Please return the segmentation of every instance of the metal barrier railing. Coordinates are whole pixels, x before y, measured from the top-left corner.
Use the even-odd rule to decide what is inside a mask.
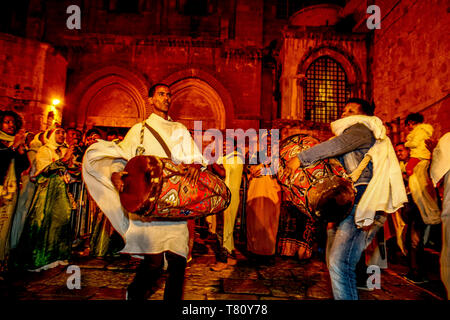
[[[69,186],[69,192],[71,193],[76,204],[76,208],[73,209],[71,215],[71,221],[72,243],[77,244],[91,234],[93,225],[92,218],[90,214],[89,206],[88,197],[87,191],[84,182],[79,182],[71,183]]]

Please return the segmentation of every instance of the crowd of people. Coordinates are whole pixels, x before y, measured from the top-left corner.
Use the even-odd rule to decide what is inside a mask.
[[[127,299],[146,299],[163,270],[167,268],[168,276],[164,298],[175,301],[182,298],[185,267],[192,262],[192,253],[196,237],[196,227],[206,225],[209,235],[215,242],[216,263],[211,266],[212,270],[219,271],[236,264],[238,251],[258,263],[270,263],[278,256],[307,260],[315,255],[324,257],[328,267],[335,299],[358,299],[358,288],[366,288],[367,266],[377,259],[379,266],[386,268],[386,246],[382,246],[389,238],[394,239],[395,247],[407,258],[409,271],[404,277],[415,283],[426,282],[425,247],[431,243],[441,253],[441,278],[449,292],[448,214],[449,204],[448,132],[439,141],[433,135],[433,127],[418,113],[409,114],[405,120],[406,140],[393,146],[380,119],[374,116],[374,106],[361,99],[349,100],[340,119],[330,124],[335,137],[303,151],[285,166],[292,175],[300,167],[309,166],[319,160],[337,157],[353,181],[356,193],[353,209],[342,222],[327,223],[302,214],[278,184],[276,172],[262,172],[270,169],[270,156],[265,164],[250,160],[261,152],[270,154],[270,131],[268,144],[253,142],[258,148],[239,148],[233,139],[225,139],[223,151],[213,163],[197,148],[177,148],[181,141],[172,132],[181,129],[189,144],[193,141],[188,129],[168,116],[171,100],[170,87],[159,83],[150,89],[149,100],[155,110],[144,122],[135,124],[124,137],[114,130],[106,132],[94,128],[83,132],[75,128],[64,128],[58,125],[41,132],[26,132],[20,115],[12,111],[0,111],[0,277],[12,270],[39,271],[68,263],[75,253],[113,259],[121,253],[132,255],[142,260],[127,291]],[[137,155],[168,156],[201,164],[187,169],[187,181],[195,184],[201,171],[208,169],[223,179],[231,194],[230,204],[224,212],[196,220],[182,221],[143,221],[131,219],[120,205],[119,192],[123,190],[124,167],[127,161]],[[244,246],[238,249],[235,243],[237,217],[245,233]],[[292,132],[281,130],[281,139],[287,138]],[[156,134],[145,127],[155,128]],[[259,146],[266,146],[268,150],[261,150]]]
[[[90,129],[84,133],[74,128],[65,129],[57,124],[45,131],[33,132],[24,130],[21,117],[13,111],[1,111],[0,120],[2,127],[0,132],[1,176],[1,194],[0,203],[1,207],[0,270],[3,275],[7,271],[17,269],[32,271],[39,271],[67,263],[78,243],[90,241],[89,251],[96,256],[103,256],[114,254],[120,247],[121,238],[115,236],[114,230],[84,188],[81,177],[81,164],[84,150],[103,136],[100,129]],[[105,138],[116,140],[121,138],[116,131],[111,131]]]

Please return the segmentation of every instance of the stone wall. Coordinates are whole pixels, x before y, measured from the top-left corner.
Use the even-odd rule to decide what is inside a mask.
[[[395,7],[388,1],[376,1],[380,7],[383,18],[380,29],[374,31],[373,54],[373,62],[372,66],[374,98],[377,108],[376,114],[385,121],[396,123],[400,123],[399,133],[395,139],[404,140],[403,126],[405,117],[411,112],[420,112],[425,116],[425,121],[432,124],[435,129],[435,138],[438,138],[450,130],[450,101],[449,97],[450,85],[449,71],[450,65],[450,42],[448,38],[450,31],[450,21],[449,17],[450,5],[446,0],[415,1],[410,0],[402,0]]]
[[[126,126],[152,112],[145,95],[148,88],[156,82],[167,81],[183,92],[184,97],[193,97],[202,107],[191,112],[182,109],[183,100],[178,99],[177,114],[189,121],[210,103],[224,110],[209,115],[208,121],[214,122],[213,116],[218,116],[222,127],[225,116],[225,127],[243,128],[267,126],[276,118],[302,120],[302,73],[312,61],[322,55],[328,55],[341,64],[347,74],[353,96],[373,98],[377,106],[377,115],[385,121],[392,132],[401,132],[403,120],[409,112],[423,112],[426,121],[435,125],[437,138],[450,129],[450,113],[448,68],[450,45],[447,39],[450,29],[448,0],[416,1],[412,0],[392,1],[384,0],[374,1],[380,6],[382,17],[381,30],[366,31],[364,16],[368,1],[351,0],[340,14],[356,13],[358,17],[354,33],[337,34],[330,27],[288,26],[288,19],[276,19],[276,1],[247,0],[209,1],[211,12],[202,17],[193,18],[183,13],[179,6],[187,1],[170,0],[166,1],[141,0],[137,13],[119,13],[108,7],[108,1],[62,1],[50,0],[46,9],[40,1],[31,1],[26,35],[43,42],[36,42],[6,35],[0,36],[0,75],[0,101],[5,108],[14,108],[26,116],[26,120],[34,128],[44,128],[51,98],[66,96],[64,111],[65,125],[86,125],[84,118],[89,111],[91,117],[105,126]],[[69,4],[78,4],[82,9],[82,30],[68,30],[65,25],[68,15],[65,10]],[[114,119],[121,110],[120,106],[108,104],[114,100],[126,103],[126,117],[119,121]],[[84,109],[90,100],[92,104],[106,104],[108,108],[91,111]],[[199,82],[195,92],[188,94],[183,89]],[[56,109],[56,120],[60,120],[63,111],[61,106]],[[100,97],[102,83],[109,91]],[[64,58],[55,52],[54,47],[64,54]],[[269,53],[273,49],[278,62]],[[114,68],[124,72],[115,73]]]
[[[47,116],[49,111],[53,111],[55,117],[55,121],[61,122],[64,99],[66,75],[66,67],[67,63],[63,57],[57,53],[53,47],[49,45],[35,41],[13,36],[6,34],[0,34],[0,105],[2,110],[13,110],[20,114],[24,119],[24,128],[28,130],[38,130],[45,129],[47,124]],[[51,103],[54,98],[61,100],[62,104],[52,110]]]
[[[45,31],[37,35],[42,40],[64,49],[69,67],[67,91],[68,108],[64,112],[64,124],[83,127],[95,125],[108,126],[126,126],[144,116],[150,111],[144,92],[155,82],[170,81],[173,86],[180,82],[197,79],[216,91],[212,98],[219,96],[225,108],[226,126],[231,128],[259,127],[262,116],[261,109],[262,76],[261,63],[261,49],[263,45],[263,31],[264,1],[252,0],[208,1],[207,13],[190,15],[183,11],[187,0],[169,0],[165,1],[141,0],[136,12],[127,13],[115,11],[108,1],[63,1],[49,0],[45,13],[38,3],[32,5],[32,12],[42,12],[30,18],[37,25],[45,25]],[[64,11],[69,4],[78,4],[81,8],[81,30],[69,30],[64,26],[68,15]],[[105,77],[112,80],[115,76],[119,84],[114,92],[109,92],[100,97],[88,91]],[[83,107],[87,99],[86,93],[90,94],[93,102],[104,102],[108,110],[98,110],[87,115],[92,119],[87,124]],[[114,120],[120,107],[111,100],[114,95],[117,101],[127,101],[126,119]],[[128,75],[107,73],[101,74],[100,70],[116,67],[128,71]],[[197,110],[178,110],[177,114],[186,117],[196,114]],[[193,94],[199,102],[205,103],[197,93]],[[195,70],[195,75],[187,76],[190,70]],[[30,35],[36,36],[32,29],[28,31]],[[114,83],[104,81],[106,86]],[[110,115],[104,116],[109,109]]]
[[[81,101],[87,90],[97,82],[114,73],[99,74],[95,78],[91,75],[106,68],[116,67],[127,70],[131,75],[119,75],[126,81],[142,92],[140,99],[145,103],[147,90],[152,85],[159,82],[166,82],[170,85],[175,85],[181,81],[196,79],[205,83],[215,91],[225,106],[226,127],[240,127],[259,126],[260,112],[261,70],[261,55],[259,50],[255,48],[242,48],[231,42],[224,44],[215,41],[193,40],[189,38],[167,39],[156,37],[142,41],[137,41],[131,37],[122,36],[106,40],[102,35],[91,38],[81,38],[77,41],[82,43],[83,50],[76,50],[77,43],[71,42],[69,49],[69,68],[72,70],[68,79],[67,93],[70,106],[65,112],[66,122],[76,122],[79,127],[85,126],[84,120],[79,120],[83,115]],[[131,77],[140,79],[140,85],[133,84]]]

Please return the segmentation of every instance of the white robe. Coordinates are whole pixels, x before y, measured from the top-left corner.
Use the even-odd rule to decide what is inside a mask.
[[[125,245],[121,252],[132,254],[154,254],[166,251],[171,251],[187,258],[189,234],[186,221],[161,221],[145,222],[138,220],[130,219],[120,203],[119,194],[113,185],[110,178],[112,173],[123,170],[127,162],[136,155],[136,150],[140,143],[140,134],[143,123],[137,123],[129,130],[123,141],[118,144],[102,140],[90,146],[87,150],[83,159],[83,164],[82,168],[83,178],[88,190],[100,208],[108,218],[113,226],[124,239]],[[162,138],[166,143],[172,154],[172,160],[176,161],[204,163],[202,155],[193,140],[189,132],[183,124],[164,119],[152,113],[146,121]],[[145,129],[143,146],[146,151],[142,154],[162,157],[167,157],[164,150],[148,129]]]

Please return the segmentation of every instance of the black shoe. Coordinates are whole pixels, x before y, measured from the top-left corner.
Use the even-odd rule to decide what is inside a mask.
[[[126,291],[125,300],[138,300],[142,301],[147,300],[148,295],[148,291],[141,288],[139,288],[134,284],[136,283],[131,283],[128,287]]]

